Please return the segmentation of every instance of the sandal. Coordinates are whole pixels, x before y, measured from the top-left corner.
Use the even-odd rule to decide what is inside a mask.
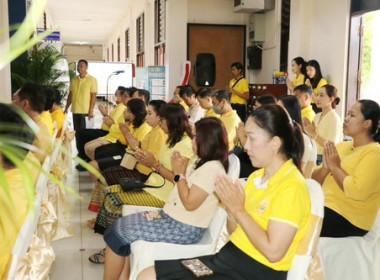
[[[105,248],[101,250],[97,253],[95,253],[89,257],[89,261],[95,264],[104,264],[105,260]]]
[[[92,218],[92,219],[87,220],[87,225],[90,229],[94,229],[95,221],[96,223],[96,218]]]

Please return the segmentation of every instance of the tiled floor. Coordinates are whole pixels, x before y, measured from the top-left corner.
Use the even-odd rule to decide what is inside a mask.
[[[56,259],[51,268],[50,275],[50,280],[65,280],[69,279],[78,280],[97,280],[103,278],[103,265],[90,263],[88,257],[92,254],[98,251],[105,246],[102,235],[96,234],[92,230],[87,227],[87,220],[96,216],[96,214],[86,209],[90,199],[93,184],[87,172],[79,172],[74,168],[76,163],[73,163],[73,173],[68,176],[67,181],[67,185],[72,187],[81,197],[81,199],[71,195],[67,197],[70,208],[72,224],[74,232],[74,236],[53,242],[54,251],[56,255]],[[100,128],[101,117],[100,112],[95,112],[95,126]],[[76,149],[73,141],[73,154],[76,154]]]

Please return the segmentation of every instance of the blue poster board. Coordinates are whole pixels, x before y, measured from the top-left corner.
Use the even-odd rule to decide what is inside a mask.
[[[151,99],[165,99],[166,95],[165,94],[165,66],[148,66],[148,76],[149,90],[151,94]]]

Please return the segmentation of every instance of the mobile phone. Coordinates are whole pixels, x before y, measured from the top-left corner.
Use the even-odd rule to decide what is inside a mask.
[[[195,277],[200,277],[213,275],[213,271],[202,262],[198,259],[191,259],[187,260],[184,260],[181,262],[183,266],[184,266],[192,272]]]

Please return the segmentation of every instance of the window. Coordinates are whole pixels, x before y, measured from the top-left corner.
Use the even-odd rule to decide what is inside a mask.
[[[125,32],[125,61],[129,61],[130,57],[130,32],[129,27]]]
[[[155,65],[164,65],[165,63],[165,28],[166,22],[165,18],[166,8],[166,0],[155,0]]]
[[[118,38],[117,41],[117,57],[119,63],[120,61],[120,38]]]
[[[144,14],[141,15],[141,16],[137,18],[136,23],[136,30],[137,56],[137,66],[139,67],[143,67],[144,65]]]
[[[166,12],[165,8],[166,4],[166,0],[155,0],[155,44],[162,43],[165,41],[165,12]]]
[[[114,59],[114,44],[112,44],[111,54],[113,54],[111,56],[112,60],[111,60],[113,63]]]

